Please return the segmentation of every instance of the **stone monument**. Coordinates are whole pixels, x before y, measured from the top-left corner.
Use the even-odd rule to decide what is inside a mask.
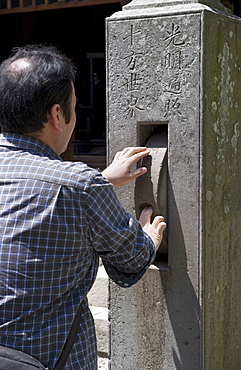
[[[217,0],[134,0],[109,18],[106,22],[108,153],[110,162],[115,153],[127,146],[144,145],[157,132],[164,134],[167,139],[167,181],[165,215],[168,224],[166,237],[167,249],[134,287],[123,289],[110,282],[110,370],[241,370],[241,216],[241,140],[240,136],[241,124],[241,21]],[[133,183],[118,190],[118,196],[127,211],[135,215],[137,190]]]

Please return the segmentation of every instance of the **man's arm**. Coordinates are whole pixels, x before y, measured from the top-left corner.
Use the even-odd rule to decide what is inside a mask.
[[[145,167],[141,167],[135,170],[131,171],[131,168],[141,159],[151,153],[146,147],[129,147],[124,149],[116,154],[113,161],[101,174],[111,183],[115,186],[118,187],[125,185],[147,172],[147,170]],[[153,211],[151,207],[145,207],[142,211],[140,218],[140,223],[143,229],[151,238],[155,246],[156,252],[160,246],[166,225],[162,216],[156,216],[151,224],[151,217]]]

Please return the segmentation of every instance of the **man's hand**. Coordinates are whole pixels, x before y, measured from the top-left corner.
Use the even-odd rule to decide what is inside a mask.
[[[102,172],[102,175],[111,183],[115,186],[118,187],[125,185],[147,172],[147,170],[145,167],[141,167],[135,170],[131,171],[132,166],[138,162],[142,158],[150,154],[149,150],[144,147],[131,147],[123,149],[121,152],[117,152],[112,163]]]
[[[166,223],[164,221],[164,217],[160,216],[156,216],[151,224],[151,218],[153,211],[152,207],[145,207],[142,211],[139,221],[142,226],[143,230],[151,237],[155,246],[156,252],[158,249],[162,241],[163,235],[163,231],[164,231],[166,227]]]

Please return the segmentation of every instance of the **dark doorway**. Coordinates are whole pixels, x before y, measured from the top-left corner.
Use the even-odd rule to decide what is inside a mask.
[[[68,150],[63,157],[66,159],[85,161],[94,167],[102,168],[105,164],[105,97],[105,18],[111,15],[115,12],[121,10],[121,2],[111,4],[54,10],[1,15],[0,30],[1,34],[7,36],[2,38],[0,52],[0,60],[8,57],[12,48],[18,46],[35,43],[42,43],[53,44],[74,60],[78,71],[75,87],[78,100],[76,111],[77,118],[76,127],[70,146]]]

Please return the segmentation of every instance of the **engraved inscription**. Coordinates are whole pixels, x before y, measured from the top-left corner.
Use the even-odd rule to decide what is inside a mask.
[[[179,28],[179,26],[175,26],[175,25],[176,24],[172,23],[170,31],[167,31],[168,35],[164,38],[164,41],[167,41],[166,48],[168,48],[170,44],[173,44],[175,46],[182,46],[186,43],[185,42],[182,38],[182,36],[181,32]]]
[[[138,78],[138,75],[136,73],[132,73],[127,77],[129,78],[125,78],[125,82],[122,86],[126,87],[126,92],[136,91],[140,90],[141,86],[142,78]]]
[[[180,26],[173,22],[167,26],[165,30],[165,34],[163,40],[165,47],[166,52],[164,54],[162,58],[162,67],[166,69],[169,73],[168,72],[169,77],[163,85],[163,91],[167,96],[164,103],[164,117],[169,118],[174,115],[182,116],[181,109],[181,102],[180,97],[183,92],[182,80],[180,76],[183,72],[184,67],[182,62],[183,58],[182,54],[185,43],[185,38],[183,34]]]
[[[127,36],[123,38],[123,40],[127,49],[127,53],[122,59],[125,63],[125,69],[127,72],[127,77],[124,77],[124,81],[121,87],[125,89],[125,93],[127,94],[125,113],[128,117],[132,118],[135,117],[136,110],[137,112],[145,109],[139,105],[140,96],[135,93],[141,91],[142,82],[142,78],[138,70],[138,65],[140,58],[143,54],[143,53],[136,49],[135,36],[140,34],[142,32],[139,30],[135,30],[133,23],[130,27],[130,30]]]
[[[182,54],[181,50],[174,50],[173,52],[169,52],[164,55],[162,59],[162,65],[164,68],[171,69],[179,69],[181,68]]]
[[[130,46],[132,47],[134,43],[134,36],[142,31],[136,30],[138,31],[134,31],[134,25],[131,25],[130,29],[130,33],[128,34],[129,35],[123,38],[124,41],[128,40],[130,42]]]
[[[133,118],[135,115],[135,111],[137,110],[142,111],[140,110],[145,110],[139,106],[138,105],[138,98],[134,96],[131,95],[130,99],[127,100],[128,106],[126,110],[126,114],[130,117]]]
[[[173,114],[177,114],[181,116],[182,115],[180,109],[179,111],[180,106],[180,102],[178,97],[176,98],[171,98],[166,100],[165,104],[165,108],[164,117],[166,118],[172,116]]]
[[[179,77],[174,77],[168,81],[170,82],[165,86],[164,87],[163,91],[166,92],[167,92],[177,95],[175,94],[180,94],[182,93],[181,86],[181,81],[177,78]]]
[[[120,63],[116,72],[119,90],[122,97],[122,112],[124,116],[133,119],[137,116],[140,119],[149,119],[148,114],[159,119],[166,119],[170,120],[174,116],[183,122],[186,118],[187,107],[183,103],[186,99],[187,87],[192,85],[192,70],[198,58],[196,53],[190,52],[197,47],[193,47],[192,42],[195,38],[185,22],[185,25],[180,18],[176,17],[156,21],[152,23],[148,20],[138,21],[133,20],[126,22],[122,30],[121,44],[118,50],[118,63]],[[121,74],[117,73],[121,70]]]
[[[130,70],[134,70],[136,66],[136,63],[139,56],[143,54],[140,52],[136,52],[133,50],[131,50],[131,54],[123,58],[123,60],[127,60],[128,61],[127,66]]]

